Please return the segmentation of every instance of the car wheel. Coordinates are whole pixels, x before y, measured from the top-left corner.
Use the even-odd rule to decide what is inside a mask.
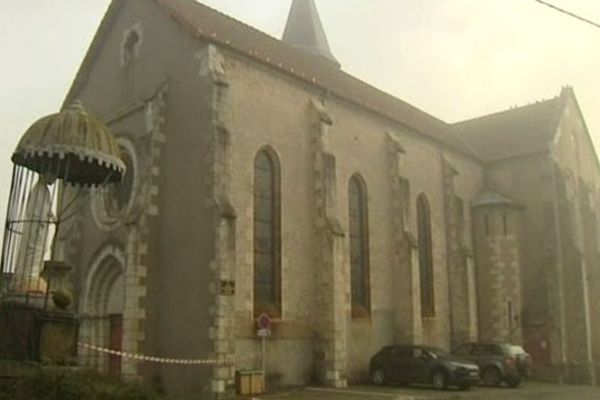
[[[371,373],[371,379],[374,384],[379,385],[385,385],[387,382],[387,378],[385,372],[382,368],[375,368]]]
[[[435,389],[442,390],[446,389],[447,383],[447,376],[445,372],[443,371],[437,371],[433,373],[432,378],[432,383]]]
[[[497,386],[499,385],[501,381],[501,377],[500,372],[497,368],[493,367],[489,367],[485,369],[484,369],[481,376],[484,384],[490,386]]]

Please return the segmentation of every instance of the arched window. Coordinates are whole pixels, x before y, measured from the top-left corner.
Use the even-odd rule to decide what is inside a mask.
[[[420,287],[421,289],[421,308],[422,316],[431,316],[435,315],[434,296],[433,258],[432,253],[431,222],[430,210],[429,203],[425,195],[422,194],[418,196],[417,203],[418,242],[419,250]]]
[[[352,316],[356,317],[367,316],[370,314],[370,288],[369,265],[369,237],[368,214],[366,187],[363,180],[359,176],[355,175],[350,179],[349,186],[349,233],[350,255],[351,281],[351,294]]]
[[[272,317],[281,317],[281,262],[280,207],[280,177],[279,164],[274,153],[268,150],[262,150],[257,154],[254,164],[254,212],[253,216],[254,224],[254,312],[257,316],[263,313],[267,313]]]

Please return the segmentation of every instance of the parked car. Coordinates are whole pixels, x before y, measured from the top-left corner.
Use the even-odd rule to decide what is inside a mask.
[[[478,366],[471,362],[459,359],[438,348],[426,346],[406,345],[385,346],[370,359],[370,375],[374,384],[381,385],[393,382],[402,384],[419,383],[430,383],[437,389],[444,389],[448,386],[456,386],[467,391],[473,384],[478,383],[480,379]]]
[[[504,382],[510,387],[517,387],[525,377],[530,376],[531,364],[531,357],[521,346],[504,343],[464,343],[452,351],[452,354],[463,359],[468,360],[478,365],[481,371],[481,377],[484,384],[491,386],[497,386]]]

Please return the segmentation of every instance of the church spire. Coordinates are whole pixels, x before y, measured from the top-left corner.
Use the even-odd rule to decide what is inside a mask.
[[[293,0],[292,5],[283,37],[283,42],[303,50],[309,53],[325,58],[339,67],[340,65],[331,52],[314,0]]]

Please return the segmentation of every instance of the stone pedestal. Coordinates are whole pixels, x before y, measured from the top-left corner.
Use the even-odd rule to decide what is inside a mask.
[[[33,305],[17,302],[3,301],[0,305],[0,358],[28,361],[33,361],[56,365],[76,365],[77,341],[79,322],[75,314],[66,312],[45,311]]]

